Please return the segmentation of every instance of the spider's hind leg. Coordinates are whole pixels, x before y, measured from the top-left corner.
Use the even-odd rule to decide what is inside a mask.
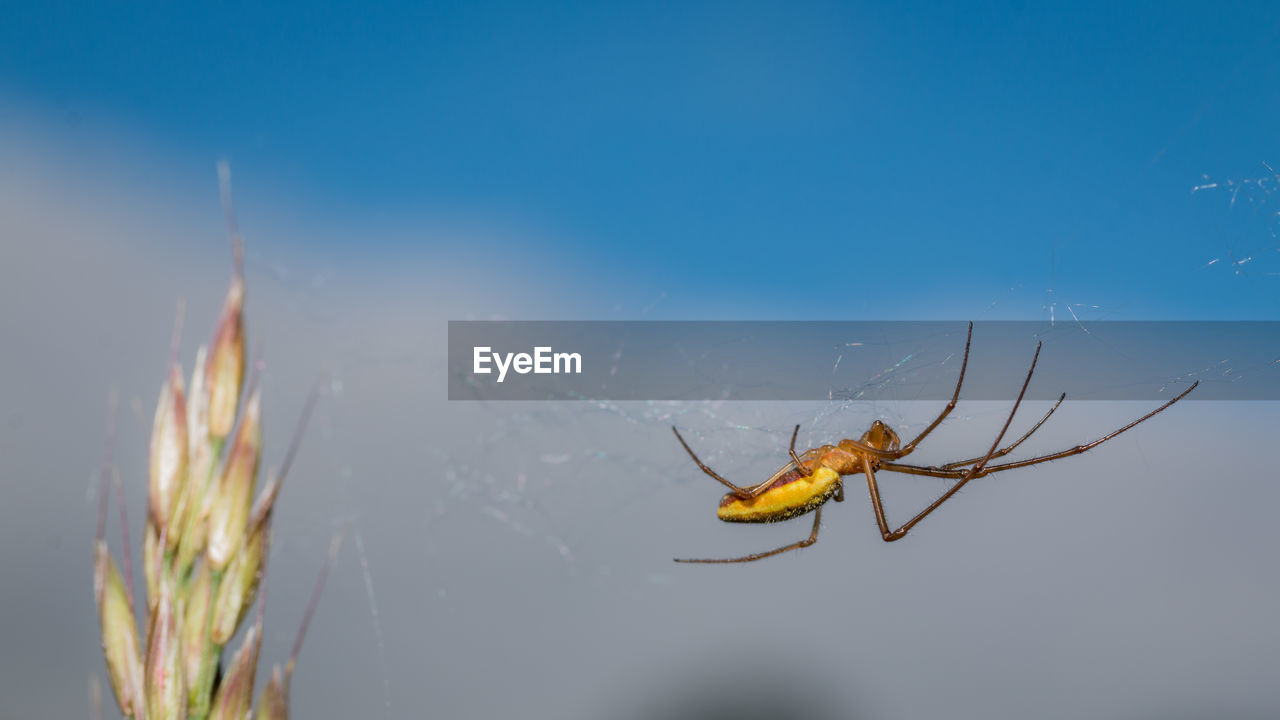
[[[676,558],[674,562],[689,563],[738,563],[755,561],[785,552],[810,546],[816,542],[819,530],[821,515],[821,506],[814,510],[814,520],[811,533],[806,539],[772,550],[736,558],[716,559],[686,559]]]
[[[700,460],[681,435],[676,427],[673,425],[672,430],[681,444],[692,459],[704,473],[711,477],[730,489],[737,496],[744,499],[748,499],[755,496],[760,491],[747,488],[740,487],[729,481],[721,476]]]

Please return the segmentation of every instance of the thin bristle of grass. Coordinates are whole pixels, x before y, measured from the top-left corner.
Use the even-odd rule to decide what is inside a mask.
[[[103,720],[103,710],[101,684],[99,678],[95,675],[90,674],[89,680],[90,716],[92,720]]]
[[[336,561],[345,536],[344,532],[336,535],[332,538],[329,550],[313,591],[310,597],[286,667],[286,689],[301,651],[309,625],[317,607],[329,574]]]

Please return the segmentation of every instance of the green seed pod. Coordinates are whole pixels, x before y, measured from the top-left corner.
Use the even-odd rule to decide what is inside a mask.
[[[264,520],[251,528],[248,539],[224,572],[213,607],[211,638],[216,645],[225,645],[235,633],[247,610],[251,607],[258,588],[267,542],[269,523]]]
[[[135,620],[131,610],[124,581],[104,541],[99,540],[95,546],[94,558],[95,572],[95,590],[102,628],[103,648],[111,684],[122,715],[133,717],[140,715],[143,691],[141,656]]]
[[[145,691],[147,703],[147,719],[152,720],[185,720],[188,700],[178,629],[178,610],[172,581],[165,572],[160,572],[159,589],[154,606],[150,614],[144,670]]]
[[[209,446],[209,398],[208,389],[205,384],[206,374],[207,347],[202,345],[197,351],[193,369],[189,396],[187,400],[189,444],[189,455],[194,458],[200,448]]]
[[[218,691],[209,714],[209,720],[241,720],[249,715],[251,708],[256,670],[261,641],[261,625],[253,625],[246,634],[241,647],[235,655]]]
[[[180,633],[185,678],[191,679],[189,686],[190,704],[195,705],[199,703],[198,694],[201,690],[195,680],[201,677],[202,669],[212,673],[214,668],[203,668],[205,661],[216,661],[211,657],[206,657],[205,649],[208,641],[209,615],[213,599],[211,572],[207,564],[203,562],[195,573],[188,588]]]
[[[187,479],[189,444],[187,428],[188,416],[180,368],[176,364],[171,366],[168,380],[162,388],[156,411],[150,445],[149,482],[149,501],[151,520],[161,532],[168,529]],[[176,533],[168,533],[169,545],[176,546],[178,537]]]
[[[234,424],[245,368],[245,344],[243,314],[245,289],[242,277],[237,273],[232,279],[216,328],[206,370],[205,385],[208,396],[208,420],[210,437],[220,440],[228,436]]]
[[[287,690],[280,666],[276,664],[273,668],[269,681],[260,698],[255,720],[288,720],[288,699]]]
[[[190,569],[195,560],[205,549],[208,533],[208,515],[210,500],[210,477],[215,460],[214,449],[205,442],[191,458],[189,469],[189,479],[176,515],[178,542],[174,565],[176,574],[181,577]]]
[[[255,390],[248,400],[242,421],[229,455],[221,479],[213,489],[210,500],[207,554],[213,570],[220,571],[227,566],[245,539],[262,440],[260,404],[261,390]]]
[[[216,460],[216,452],[208,436],[208,397],[204,384],[207,349],[202,346],[197,352],[187,403],[188,465],[187,479],[180,493],[173,516],[167,545],[170,552],[175,551],[173,564],[175,577],[186,577],[197,557],[203,552],[206,535],[206,499],[210,475]]]
[[[153,606],[159,591],[159,574],[162,569],[163,550],[160,546],[160,538],[158,530],[149,520],[144,528],[143,541],[143,564],[147,590],[148,608]]]

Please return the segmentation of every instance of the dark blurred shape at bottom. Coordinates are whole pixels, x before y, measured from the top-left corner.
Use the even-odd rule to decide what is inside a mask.
[[[790,663],[782,667],[765,668],[723,658],[715,666],[708,664],[673,677],[655,678],[653,684],[636,692],[634,697],[619,697],[625,710],[612,716],[624,720],[854,720],[865,716],[862,712],[840,700],[830,683],[823,681],[830,676],[827,668],[821,668],[816,675],[807,675],[806,669]]]

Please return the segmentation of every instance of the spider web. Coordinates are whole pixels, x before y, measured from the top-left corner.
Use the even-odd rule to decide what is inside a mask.
[[[1262,163],[1266,173],[1252,177],[1218,180],[1205,175],[1200,183],[1191,188],[1193,194],[1211,197],[1220,210],[1225,205],[1226,214],[1221,220],[1224,226],[1221,252],[1209,259],[1203,267],[1245,278],[1251,275],[1272,276],[1280,275],[1280,174],[1268,164]]]

